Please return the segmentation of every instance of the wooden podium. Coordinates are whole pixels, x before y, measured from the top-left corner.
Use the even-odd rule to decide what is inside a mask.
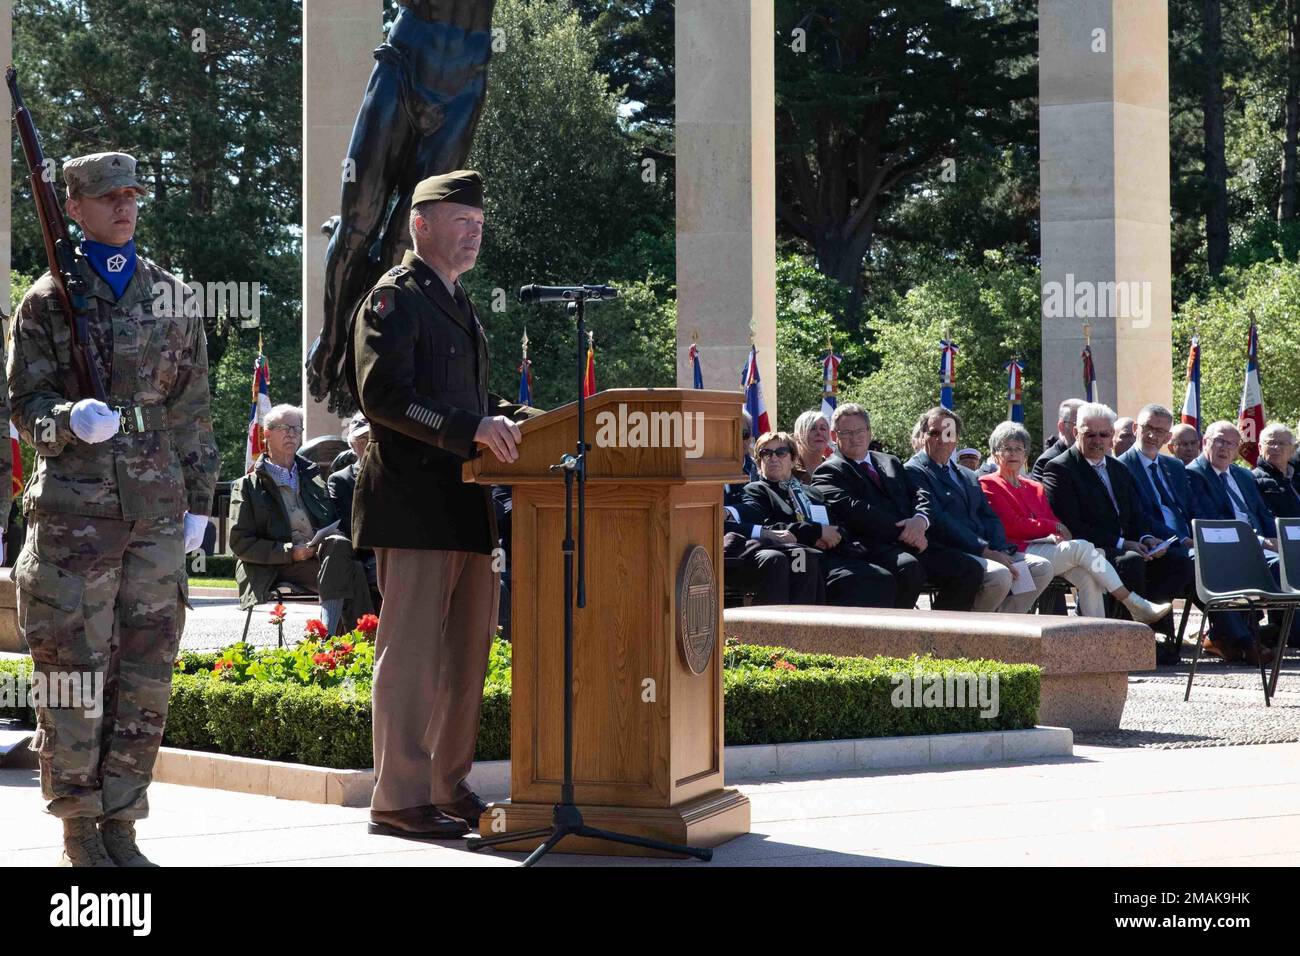
[[[586,607],[574,611],[574,798],[589,825],[680,844],[711,847],[750,831],[748,798],[723,786],[722,484],[742,479],[741,392],[671,389],[609,389],[587,400]],[[549,468],[577,448],[577,404],[571,403],[522,424],[519,460],[505,465],[488,452],[464,465],[465,481],[513,486],[511,597],[512,674],[511,799],[490,806],[480,821],[483,837],[549,826],[563,775],[563,595],[564,480]],[[653,855],[652,851],[570,836],[557,845],[558,852]],[[542,841],[536,839],[500,846],[510,851],[531,849]]]

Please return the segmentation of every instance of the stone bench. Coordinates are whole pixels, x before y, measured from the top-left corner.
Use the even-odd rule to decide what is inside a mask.
[[[1118,729],[1127,694],[1128,672],[1155,669],[1155,640],[1148,626],[1121,620],[1043,615],[798,606],[760,606],[724,610],[724,633],[747,644],[783,647],[802,652],[864,657],[904,657],[928,653],[938,658],[984,659],[1038,665],[1042,670],[1039,724],[1083,731]]]
[[[27,645],[18,634],[16,604],[16,592],[11,578],[12,567],[0,568],[0,652],[27,652]]]

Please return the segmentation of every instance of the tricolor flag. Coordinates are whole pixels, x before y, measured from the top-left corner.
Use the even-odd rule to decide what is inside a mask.
[[[1193,426],[1199,435],[1201,431],[1201,373],[1199,336],[1195,335],[1192,338],[1187,365],[1186,380],[1187,386],[1181,414],[1181,422]]]
[[[940,393],[940,405],[954,411],[955,365],[958,349],[954,342],[947,339],[941,339]]]
[[[1014,422],[1023,423],[1024,417],[1022,401],[1024,368],[1019,359],[1015,358],[1004,367],[1008,374],[1008,399],[1009,403],[1008,420]]]
[[[838,376],[838,369],[842,361],[842,356],[836,355],[828,342],[828,352],[822,362],[823,368],[823,392],[821,408],[821,414],[830,422],[837,404]]]
[[[14,500],[19,499],[24,491],[23,470],[18,431],[11,418],[9,425],[12,459],[12,496]],[[7,527],[8,515],[2,515],[0,519],[0,527]]]
[[[250,471],[258,458],[266,449],[264,421],[272,406],[269,395],[269,367],[266,357],[262,354],[263,344],[260,334],[258,355],[255,361],[252,385],[252,399],[246,449],[246,472]]]
[[[692,343],[688,350],[688,355],[692,363],[693,369],[693,388],[698,389],[703,389],[703,379],[698,346],[696,343]]]
[[[583,383],[583,397],[588,398],[595,394],[596,390],[594,355],[594,333],[588,332],[589,346],[587,356],[586,370]]]
[[[1086,340],[1082,353],[1084,394],[1087,402],[1098,402],[1097,378],[1090,341]]]
[[[1257,463],[1259,451],[1258,443],[1265,421],[1258,363],[1258,339],[1256,326],[1252,317],[1248,335],[1248,349],[1246,370],[1238,417],[1238,426],[1242,439],[1239,455],[1253,466]]]
[[[765,406],[759,375],[756,346],[751,345],[751,351],[742,375],[742,388],[745,394],[745,408],[749,413],[755,429],[754,436],[758,437],[771,430],[771,426]]]
[[[525,327],[522,338],[522,361],[518,369],[520,376],[518,394],[518,403],[524,405],[532,405],[532,380],[531,361],[528,357],[528,339]]]

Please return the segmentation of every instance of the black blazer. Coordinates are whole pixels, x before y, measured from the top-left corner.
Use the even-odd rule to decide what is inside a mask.
[[[1044,484],[1049,503],[1060,521],[1066,525],[1074,537],[1085,540],[1113,555],[1119,538],[1137,541],[1150,530],[1144,527],[1139,497],[1128,468],[1112,456],[1106,456],[1105,465],[1119,510],[1113,505],[1104,485],[1076,444],[1047,464],[1044,474]]]
[[[902,530],[896,523],[912,517],[917,513],[915,497],[907,481],[903,464],[896,457],[879,452],[869,452],[870,459],[880,477],[883,488],[879,487],[853,463],[837,451],[816,469],[813,476],[813,488],[822,495],[829,508],[834,522],[845,527],[851,536],[869,545],[896,543]]]
[[[1280,472],[1261,457],[1257,466],[1251,471],[1258,489],[1266,504],[1275,516],[1287,518],[1300,517],[1300,491],[1293,480]]]
[[[814,546],[821,537],[821,526],[817,523],[799,521],[787,492],[775,483],[760,479],[745,486],[744,502],[756,523],[768,528],[791,531],[801,545]],[[816,488],[804,488],[812,503],[826,505],[826,500]]]
[[[351,526],[353,497],[360,465],[358,461],[353,462],[334,472],[329,476],[327,484],[328,493],[339,519],[338,533],[351,539]]]
[[[1031,471],[1033,477],[1041,482],[1043,478],[1047,464],[1066,450],[1068,446],[1065,445],[1063,439],[1059,436],[1045,448],[1043,452],[1036,460]]]

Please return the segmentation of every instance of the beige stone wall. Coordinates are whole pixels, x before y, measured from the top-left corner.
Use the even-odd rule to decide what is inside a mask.
[[[774,9],[770,0],[678,0],[676,7],[676,240],[678,385],[690,388],[693,370],[686,351],[698,335],[705,386],[712,389],[737,389],[752,337],[759,350],[760,372],[769,416],[776,415],[775,295],[775,198]]]
[[[374,61],[371,53],[382,40],[382,0],[305,0],[303,31],[303,236],[303,358],[323,325],[324,267],[327,238],[319,231],[322,223],[339,212],[342,165],[356,116]],[[342,433],[339,420],[309,398],[304,377],[303,388],[307,437]]]
[[[11,313],[10,297],[11,293],[10,271],[11,267],[11,168],[13,141],[12,124],[10,124],[11,135],[0,137],[0,309],[7,315]],[[6,66],[12,62],[12,45],[11,0],[0,0],[0,65]],[[8,104],[8,115],[12,115],[12,104]],[[4,96],[8,98],[6,89]]]
[[[1081,355],[1084,321],[1091,323],[1100,399],[1130,417],[1146,402],[1172,403],[1168,77],[1168,20],[1165,0],[1039,0],[1042,274],[1045,293],[1049,283],[1111,283],[1137,283],[1136,290],[1150,290],[1144,316],[1049,317],[1045,295],[1042,331],[1044,433],[1054,432],[1056,407],[1063,398],[1082,395]],[[1105,41],[1104,53],[1093,50],[1099,38]]]

